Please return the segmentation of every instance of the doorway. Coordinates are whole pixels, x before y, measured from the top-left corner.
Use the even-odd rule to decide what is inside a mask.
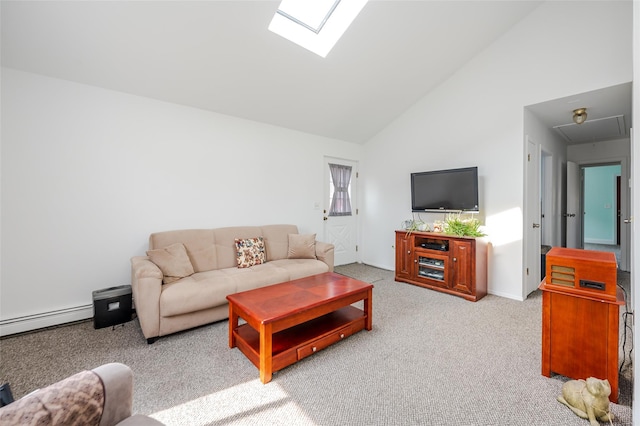
[[[584,248],[585,242],[582,233],[585,229],[580,222],[585,219],[580,205],[573,210],[571,194],[575,194],[576,204],[581,202],[580,190],[582,183],[577,179],[577,190],[571,191],[567,189],[570,179],[570,163],[574,162],[577,177],[582,167],[620,164],[621,170],[619,181],[620,189],[615,196],[615,202],[602,202],[601,208],[615,215],[615,232],[613,241],[607,237],[605,248],[620,249],[619,270],[630,271],[631,261],[631,212],[630,165],[633,160],[633,150],[630,146],[631,102],[631,82],[525,106],[524,111],[524,127],[525,141],[523,150],[526,158],[532,150],[528,145],[528,140],[533,140],[538,147],[539,161],[537,165],[540,175],[539,185],[529,185],[533,178],[532,170],[524,170],[524,239],[523,298],[535,287],[534,274],[530,273],[536,259],[531,254],[549,246],[577,247]],[[575,106],[589,106],[590,115],[586,122],[579,125],[573,122],[571,114]],[[589,224],[587,224],[587,246],[602,237],[589,236]],[[576,231],[569,239],[568,232],[572,222]],[[540,233],[536,236],[531,228],[538,224]],[[540,191],[532,197],[529,193],[536,190]],[[587,211],[588,219],[596,215]]]
[[[581,199],[583,223],[583,247],[587,250],[594,250],[611,252],[615,253],[619,266],[621,261],[620,230],[622,226],[621,219],[621,208],[620,185],[622,169],[620,162],[615,164],[587,165],[581,167],[581,173],[583,185]]]

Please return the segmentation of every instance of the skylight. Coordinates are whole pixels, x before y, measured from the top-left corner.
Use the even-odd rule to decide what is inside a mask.
[[[269,26],[269,30],[323,57],[327,55],[365,5],[368,0],[282,0],[280,5]]]

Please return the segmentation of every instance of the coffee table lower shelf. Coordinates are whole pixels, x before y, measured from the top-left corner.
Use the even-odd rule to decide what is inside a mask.
[[[272,341],[272,371],[278,371],[365,328],[366,315],[363,311],[352,306],[348,306],[338,310],[273,334]],[[259,370],[260,367],[260,333],[247,324],[243,324],[234,329],[233,333],[237,347]]]

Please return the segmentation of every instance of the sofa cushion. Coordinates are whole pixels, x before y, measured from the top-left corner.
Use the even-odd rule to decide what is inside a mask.
[[[237,252],[237,264],[238,268],[247,268],[252,266],[261,264],[266,262],[266,257],[264,240],[262,236],[258,237],[241,239],[235,239],[235,243]]]
[[[329,272],[329,266],[325,263],[319,260],[311,259],[282,259],[267,263],[276,267],[286,270],[289,276],[289,280],[293,280],[313,275]]]
[[[288,234],[288,259],[316,259],[315,246],[316,234]]]
[[[171,283],[185,277],[192,275],[194,270],[183,243],[176,243],[166,247],[147,251],[150,260],[158,266],[163,273],[163,282],[166,284]]]
[[[253,266],[249,268],[231,268],[220,270],[236,282],[236,291],[240,292],[283,282],[290,280],[290,276],[287,270],[278,266],[272,262],[268,262],[263,264]]]
[[[160,298],[160,312],[163,317],[167,317],[194,312],[218,306],[227,303],[226,295],[236,293],[236,282],[221,270],[215,270],[213,271],[199,272],[183,279],[164,286]]]

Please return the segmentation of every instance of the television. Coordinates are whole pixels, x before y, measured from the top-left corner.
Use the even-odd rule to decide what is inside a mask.
[[[478,191],[478,167],[463,168],[411,173],[411,200],[413,212],[431,212],[435,211],[442,212],[479,212]]]

